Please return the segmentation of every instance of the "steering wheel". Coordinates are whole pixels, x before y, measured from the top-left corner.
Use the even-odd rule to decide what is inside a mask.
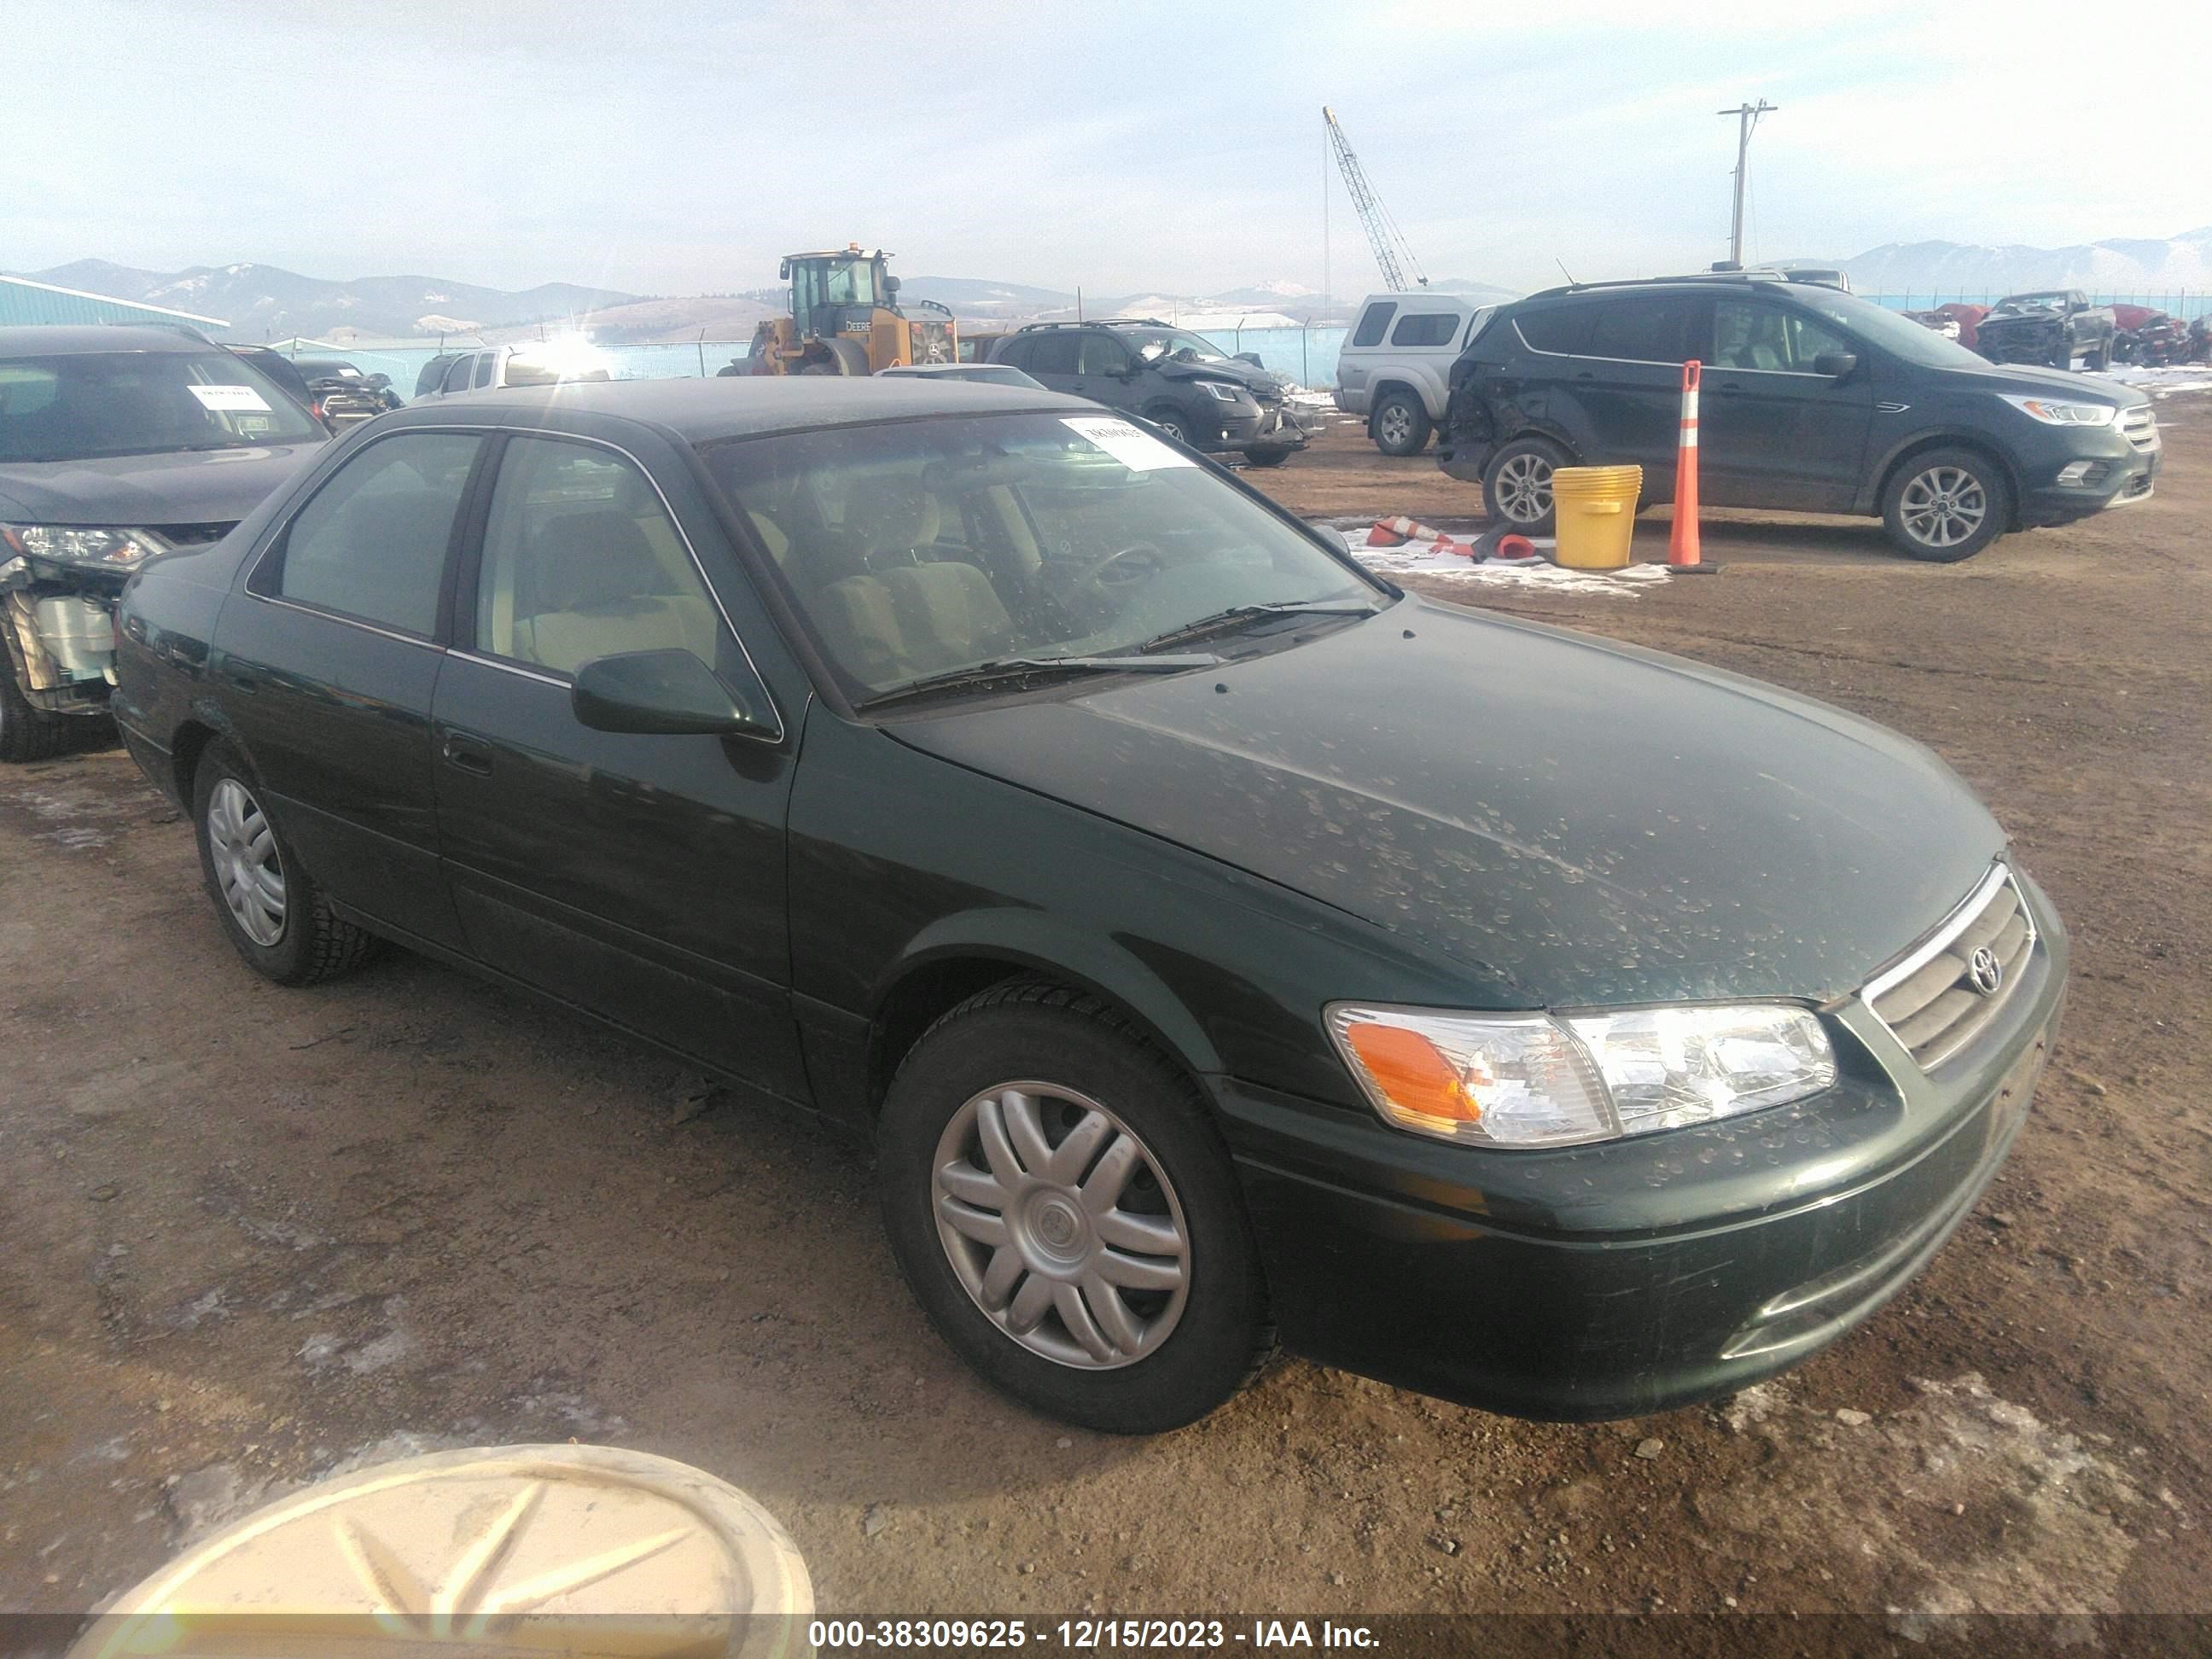
[[[1076,579],[1075,586],[1089,586],[1110,594],[1121,593],[1156,577],[1165,567],[1164,556],[1155,544],[1145,541],[1129,544],[1093,561]]]

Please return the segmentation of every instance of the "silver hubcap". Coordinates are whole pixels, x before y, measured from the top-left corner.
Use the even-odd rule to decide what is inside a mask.
[[[207,825],[216,873],[225,902],[234,921],[252,941],[264,946],[274,945],[283,936],[286,915],[286,888],[283,868],[271,830],[257,802],[240,782],[228,777],[217,784],[208,804]]]
[[[1499,468],[1495,483],[1498,507],[1507,517],[1520,524],[1537,523],[1553,510],[1552,464],[1540,455],[1526,453],[1509,458]]]
[[[1091,1370],[1131,1364],[1158,1349],[1178,1323],[1186,1303],[1189,1274],[1189,1242],[1177,1195],[1149,1148],[1121,1120],[1096,1101],[1059,1085],[1020,1080],[988,1090],[968,1101],[948,1123],[937,1148],[933,1194],[939,1238],[956,1274],[979,1309],[1022,1347],[1060,1364]]]
[[[1412,416],[1403,404],[1393,404],[1384,409],[1378,420],[1378,434],[1385,444],[1401,445],[1409,441],[1412,429]]]
[[[1942,465],[1929,469],[1912,479],[1902,493],[1900,519],[1908,535],[1922,544],[1936,548],[1952,548],[1970,538],[1983,526],[1990,508],[1982,482],[1963,469]]]

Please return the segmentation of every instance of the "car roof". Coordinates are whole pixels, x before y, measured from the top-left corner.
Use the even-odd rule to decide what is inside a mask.
[[[1028,388],[970,381],[953,393],[936,383],[936,377],[712,376],[700,378],[619,381],[568,381],[548,386],[471,391],[464,405],[448,398],[412,406],[389,417],[393,424],[450,423],[462,406],[492,425],[562,416],[605,416],[659,426],[693,442],[923,416],[1033,410],[1096,410],[1088,400]]]
[[[0,356],[58,356],[129,352],[199,354],[219,349],[204,336],[185,327],[96,325],[21,325],[0,327]]]

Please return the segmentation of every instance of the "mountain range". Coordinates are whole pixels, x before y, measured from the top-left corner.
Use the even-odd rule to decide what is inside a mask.
[[[1807,259],[1795,263],[1837,266],[1847,273],[1856,292],[1873,295],[1995,296],[2038,289],[2076,288],[2106,295],[2150,295],[2212,289],[2212,225],[2167,239],[2113,239],[2058,248],[2023,246],[1988,246],[1937,240],[1882,246],[1848,258]]]

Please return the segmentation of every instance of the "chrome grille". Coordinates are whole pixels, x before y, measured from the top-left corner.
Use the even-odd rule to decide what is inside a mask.
[[[2011,872],[2000,863],[1948,920],[1901,961],[1868,983],[1863,993],[1865,1003],[1924,1070],[1931,1071],[1966,1048],[1996,1017],[2025,980],[2036,937],[2033,921]]]
[[[2136,450],[2146,452],[2159,447],[2160,441],[2155,417],[2151,409],[2140,406],[2122,410],[2120,421],[2121,430]]]

